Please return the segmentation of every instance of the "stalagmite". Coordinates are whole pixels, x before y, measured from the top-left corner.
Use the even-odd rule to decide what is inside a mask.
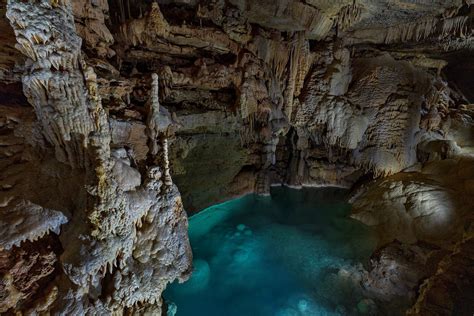
[[[176,240],[186,226],[186,218],[179,200],[179,195],[170,177],[166,150],[163,164],[166,184],[169,188],[166,193],[160,190],[160,178],[153,177],[145,180],[145,184],[137,183],[129,186],[130,179],[119,179],[113,168],[118,166],[132,174],[140,174],[129,162],[111,152],[112,138],[108,115],[103,107],[96,73],[83,59],[80,48],[80,38],[76,35],[69,2],[60,3],[52,7],[46,0],[39,3],[26,3],[9,1],[8,15],[16,31],[18,41],[24,44],[30,33],[39,27],[50,33],[44,40],[34,36],[24,52],[35,61],[28,64],[37,71],[24,76],[23,85],[41,123],[41,130],[55,149],[55,159],[70,165],[70,170],[79,169],[84,173],[82,178],[86,185],[77,194],[79,198],[73,202],[70,209],[61,209],[71,216],[70,223],[61,233],[60,240],[66,247],[60,258],[62,274],[66,281],[58,284],[57,300],[48,307],[61,313],[82,313],[86,310],[110,313],[118,312],[136,303],[160,304],[160,295],[165,285],[176,277],[185,278],[189,270],[190,254],[187,239]],[[59,235],[59,226],[67,221],[63,214],[26,202],[24,210],[31,209],[24,223],[30,223],[30,232],[24,231],[26,239],[36,240],[52,230]],[[160,258],[148,253],[148,247],[141,245],[148,242],[168,243],[176,261],[162,262],[163,266],[174,264],[167,271],[156,270],[156,278],[149,280],[141,276],[140,280],[136,279],[154,259],[157,269],[161,269]],[[97,300],[91,305],[85,301],[88,291],[100,291],[100,280],[105,277],[102,271],[109,275],[125,273],[122,281],[112,294],[113,300],[103,301]],[[145,215],[156,223],[152,231],[134,227]],[[131,287],[126,278],[131,268],[134,276],[133,282],[143,282],[142,287],[131,294]],[[165,238],[156,239],[168,225],[178,228],[175,236],[172,232]],[[138,252],[147,260],[139,259],[142,265],[133,263],[133,254]],[[12,238],[6,245],[7,249],[25,239]],[[49,68],[49,60],[53,60],[54,68]],[[63,181],[67,187],[70,180],[66,177]],[[121,269],[116,263],[120,254]],[[149,151],[157,150],[152,143]],[[167,195],[166,199],[159,199],[160,195]],[[61,194],[51,199],[62,199]],[[128,293],[127,297],[120,295],[124,291]],[[13,231],[20,232],[18,225]],[[158,81],[156,77],[156,99]],[[151,292],[146,284],[154,288]],[[66,32],[58,32],[60,27]],[[160,128],[158,120],[155,127]],[[15,210],[12,203],[11,213]],[[71,177],[74,182],[74,170]]]
[[[167,138],[163,138],[162,143],[163,158],[164,180],[165,185],[169,186],[172,185],[172,181],[170,171],[169,159],[168,154],[168,140]]]
[[[159,78],[157,74],[153,73],[152,75],[151,92],[151,102],[149,102],[147,121],[147,130],[149,142],[149,146],[152,156],[156,155],[158,152],[158,136],[160,132],[159,127],[159,114],[160,108],[159,99]]]

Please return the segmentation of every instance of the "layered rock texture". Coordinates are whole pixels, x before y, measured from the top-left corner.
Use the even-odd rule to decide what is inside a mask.
[[[1,0],[0,5],[0,156],[0,312],[34,314],[160,314],[167,311],[160,295],[169,282],[186,280],[192,269],[186,216],[214,203],[250,192],[268,195],[271,185],[311,186],[332,185],[353,188],[353,216],[380,232],[380,246],[362,283],[376,300],[407,299],[413,303],[410,315],[472,315],[474,291],[474,217],[474,113],[472,88],[474,35],[474,3],[470,0],[356,0],[288,0],[266,1],[234,0],[108,0]]]
[[[2,220],[2,291],[1,312],[20,310],[28,313],[41,312],[68,315],[161,312],[161,294],[166,284],[176,279],[185,280],[191,270],[191,253],[187,236],[187,220],[178,191],[169,174],[168,145],[168,130],[172,124],[165,111],[160,111],[158,77],[155,73],[148,79],[151,86],[143,138],[148,142],[147,163],[137,162],[133,150],[113,141],[113,132],[108,114],[104,108],[97,76],[94,70],[86,61],[81,49],[82,39],[77,35],[71,3],[65,2],[11,2],[7,5],[7,16],[15,33],[18,48],[27,58],[22,76],[23,92],[31,106],[7,104],[8,100],[2,105]]]

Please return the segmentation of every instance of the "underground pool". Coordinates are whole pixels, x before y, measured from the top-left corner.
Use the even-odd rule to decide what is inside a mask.
[[[372,315],[377,306],[365,297],[360,287],[360,273],[376,246],[376,237],[369,228],[348,217],[350,206],[347,202],[347,191],[336,188],[308,188],[297,190],[284,187],[274,187],[269,198],[250,195],[211,207],[191,217],[189,221],[189,234],[194,256],[194,271],[190,280],[182,284],[172,284],[163,296],[170,304],[169,311],[176,311],[177,316],[243,316],[344,315]]]

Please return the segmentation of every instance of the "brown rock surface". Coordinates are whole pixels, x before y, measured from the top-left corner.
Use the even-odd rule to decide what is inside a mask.
[[[1,274],[0,288],[2,294],[0,300],[0,312],[4,313],[11,308],[20,308],[21,304],[35,298],[42,296],[42,290],[52,279],[51,275],[57,267],[58,255],[59,249],[54,249],[58,242],[52,238],[45,238],[45,240],[34,242],[29,242],[23,243],[21,248],[15,248],[10,251],[4,250],[0,252],[0,276]]]

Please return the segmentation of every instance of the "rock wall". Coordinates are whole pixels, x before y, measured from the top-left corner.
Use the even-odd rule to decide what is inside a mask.
[[[214,119],[220,115],[230,120],[226,125],[234,138],[239,131],[242,150],[231,150],[236,156],[232,161],[234,171],[228,172],[224,179],[209,179],[208,186],[224,185],[226,189],[218,192],[223,200],[233,195],[237,176],[253,174],[254,183],[240,188],[241,193],[251,190],[266,194],[270,184],[283,182],[293,185],[334,185],[351,186],[360,176],[369,173],[377,177],[395,173],[417,162],[416,147],[426,127],[420,123],[426,107],[431,105],[425,102],[434,92],[433,85],[444,85],[438,73],[447,62],[414,51],[392,52],[400,42],[418,41],[420,46],[432,51],[435,38],[459,37],[459,28],[463,29],[463,38],[469,38],[470,30],[466,23],[459,27],[435,29],[425,36],[412,35],[417,29],[400,27],[400,39],[383,42],[392,45],[388,50],[366,49],[363,45],[371,40],[348,42],[345,38],[355,38],[352,30],[364,27],[373,34],[378,30],[379,16],[373,14],[374,4],[370,3],[355,6],[348,3],[319,3],[279,2],[274,4],[214,1],[207,4],[191,2],[187,5],[166,3],[151,6],[139,5],[140,13],[131,9],[123,18],[118,18],[113,32],[120,47],[116,49],[123,75],[143,73],[155,69],[163,75],[163,103],[178,117],[183,116],[182,129],[178,131],[177,148],[187,148],[179,135],[187,134],[186,143],[190,142],[191,134],[198,134],[192,143],[197,144],[206,135],[224,132]],[[405,21],[430,17],[435,21],[451,19],[463,11],[462,3],[453,2],[430,7],[420,4],[409,10],[398,4],[386,23],[395,24],[400,14]],[[184,188],[185,201],[190,210],[204,207],[207,196]],[[173,160],[184,186],[194,181],[196,174],[185,170],[178,158]],[[437,108],[430,111],[433,121],[444,115]],[[212,155],[223,158],[216,149]],[[444,51],[455,51],[461,48],[448,48]],[[201,128],[196,128],[196,120],[200,120]],[[277,155],[285,161],[278,163]],[[334,36],[342,39],[331,42]]]
[[[176,279],[186,280],[191,270],[192,255],[187,237],[187,220],[178,190],[170,179],[167,146],[168,129],[167,118],[159,109],[158,94],[158,78],[156,74],[148,80],[153,81],[144,138],[148,138],[148,165],[135,164],[133,150],[113,143],[108,113],[103,108],[95,71],[85,60],[81,51],[81,38],[77,35],[71,4],[66,2],[37,1],[33,2],[9,1],[7,9],[7,16],[15,32],[19,50],[27,56],[26,70],[22,78],[24,93],[33,107],[34,117],[30,108],[3,106],[3,128],[6,142],[2,152],[5,158],[2,167],[2,258],[2,312],[13,310],[48,312],[63,314],[161,313],[161,294],[166,285]]]
[[[451,128],[445,139],[427,138],[418,146],[418,156],[425,162],[394,175],[359,187],[352,196],[353,210],[353,217],[372,227],[379,233],[381,245],[401,244],[405,251],[410,253],[410,264],[419,261],[421,264],[419,268],[407,266],[407,259],[403,254],[391,252],[392,256],[388,261],[383,251],[375,257],[378,261],[369,274],[367,288],[388,300],[392,300],[397,296],[393,293],[387,293],[402,285],[420,296],[412,295],[413,307],[408,311],[407,315],[446,315],[450,314],[467,315],[472,314],[473,307],[470,298],[474,293],[472,262],[474,258],[472,251],[473,195],[473,183],[474,175],[472,149],[466,139],[466,134],[457,132],[459,126],[463,125],[463,131],[472,130],[472,109],[467,108],[458,110],[452,110],[449,116]],[[400,275],[406,275],[401,280]],[[396,287],[389,284],[398,284]]]
[[[187,238],[187,216],[209,205],[250,192],[268,195],[271,185],[311,186],[332,185],[354,188],[353,216],[380,231],[380,250],[374,255],[373,264],[364,281],[368,292],[379,298],[390,298],[408,290],[413,301],[418,294],[418,284],[427,279],[412,313],[436,310],[428,299],[469,259],[470,232],[472,175],[470,165],[473,143],[470,77],[463,72],[472,59],[474,7],[472,1],[370,1],[280,0],[276,1],[120,0],[99,1],[77,0],[0,1],[0,102],[1,142],[0,241],[0,287],[5,290],[0,299],[0,313],[33,310],[67,314],[160,314],[163,308],[161,293],[169,281],[186,279],[191,270],[191,253]],[[395,278],[401,285],[395,289],[380,275],[391,265],[399,265]],[[435,253],[430,272],[421,271],[422,257]],[[461,302],[451,298],[452,307]]]

